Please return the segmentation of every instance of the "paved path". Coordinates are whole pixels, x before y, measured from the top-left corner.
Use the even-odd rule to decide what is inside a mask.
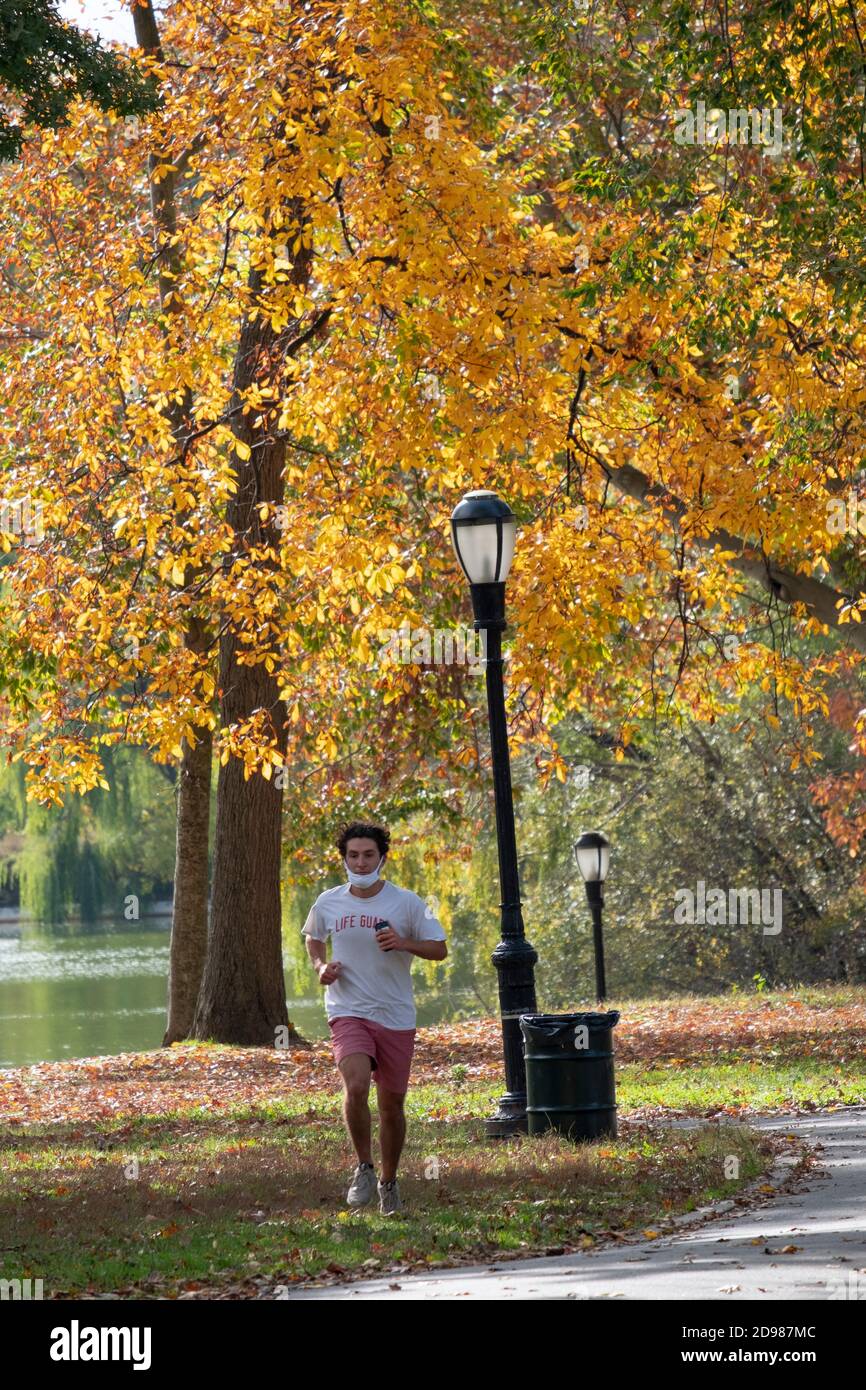
[[[290,1288],[275,1295],[286,1299],[558,1299],[715,1300],[866,1299],[866,1106],[802,1116],[765,1117],[748,1121],[757,1128],[795,1133],[811,1145],[822,1145],[815,1168],[792,1191],[779,1193],[753,1212],[727,1211],[698,1227],[656,1240],[638,1242],[587,1252],[439,1271],[435,1274],[393,1275],[353,1284],[323,1288]],[[781,1254],[783,1246],[797,1246],[794,1253]]]

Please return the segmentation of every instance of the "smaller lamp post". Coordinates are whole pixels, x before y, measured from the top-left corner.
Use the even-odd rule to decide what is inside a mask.
[[[602,928],[603,886],[608,872],[610,855],[609,840],[602,832],[583,832],[574,844],[575,857],[584,881],[593,921],[593,938],[594,946],[597,1000],[601,1003],[606,997],[606,987]]]

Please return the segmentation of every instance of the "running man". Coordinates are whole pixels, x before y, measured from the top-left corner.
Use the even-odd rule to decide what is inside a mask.
[[[319,894],[302,929],[309,956],[325,989],[325,1002],[335,1059],[343,1084],[343,1117],[358,1160],[347,1196],[348,1206],[366,1205],[378,1189],[380,1213],[391,1215],[402,1209],[396,1174],[405,1138],[404,1099],[407,1092],[416,1031],[411,971],[413,956],[442,961],[448,953],[443,927],[418,895],[379,877],[390,846],[390,833],[380,825],[354,822],[343,828],[336,843],[347,873],[347,883]],[[373,1071],[377,1085],[382,1171],[378,1184],[372,1160],[369,1091]],[[325,957],[328,938],[332,946],[330,963]]]

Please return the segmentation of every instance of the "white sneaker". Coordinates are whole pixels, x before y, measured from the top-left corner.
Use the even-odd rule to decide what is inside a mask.
[[[403,1206],[400,1196],[397,1180],[395,1178],[390,1184],[378,1183],[378,1191],[380,1203],[380,1214],[390,1215],[395,1214],[403,1210]]]
[[[359,1165],[356,1169],[347,1196],[347,1205],[352,1206],[362,1206],[370,1202],[376,1191],[377,1181],[375,1171],[372,1165]]]

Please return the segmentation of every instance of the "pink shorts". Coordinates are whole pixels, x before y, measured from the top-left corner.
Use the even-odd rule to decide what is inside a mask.
[[[393,1092],[403,1094],[407,1091],[414,1047],[416,1029],[394,1030],[367,1019],[354,1016],[344,1016],[328,1021],[331,1031],[335,1062],[338,1066],[345,1057],[354,1053],[366,1053],[372,1060],[376,1083]]]

